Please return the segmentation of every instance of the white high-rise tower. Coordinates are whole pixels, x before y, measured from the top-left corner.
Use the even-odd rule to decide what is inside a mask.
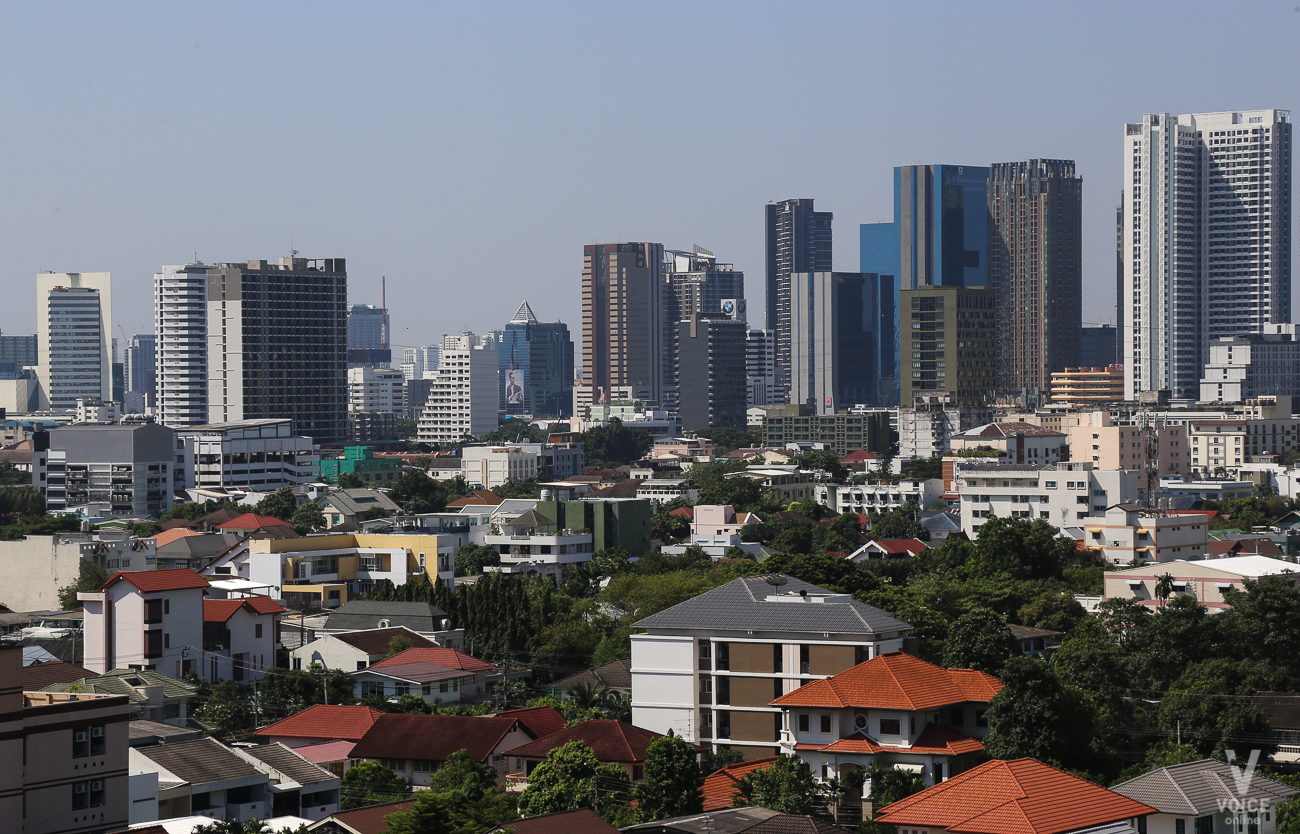
[[[173,427],[200,425],[208,423],[207,299],[208,266],[200,262],[187,265],[164,266],[161,272],[155,274],[156,391],[156,418],[159,423]]]
[[[1121,207],[1121,334],[1126,398],[1134,399],[1139,392],[1168,390],[1173,398],[1196,398],[1212,339],[1262,331],[1265,324],[1285,323],[1290,317],[1291,124],[1288,110],[1252,110],[1179,115],[1151,114],[1125,128],[1123,203]]]
[[[112,328],[110,272],[93,273],[42,273],[37,276],[38,365],[37,374],[41,389],[42,405],[57,410],[76,409],[78,398],[97,399],[108,403],[112,398],[112,358],[110,350]]]

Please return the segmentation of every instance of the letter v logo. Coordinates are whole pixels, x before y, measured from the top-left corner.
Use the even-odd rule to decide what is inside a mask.
[[[1234,749],[1225,750],[1228,764],[1239,795],[1245,797],[1248,792],[1258,762],[1260,751],[1256,749],[1251,751],[1245,767],[1242,769],[1235,766],[1236,756]]]

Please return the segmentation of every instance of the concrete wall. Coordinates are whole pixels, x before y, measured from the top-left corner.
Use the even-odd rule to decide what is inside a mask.
[[[59,537],[45,536],[32,536],[19,541],[0,541],[0,576],[4,577],[3,586],[0,590],[0,602],[17,611],[59,610],[58,589],[73,584],[78,578],[81,549],[78,543],[61,543]]]

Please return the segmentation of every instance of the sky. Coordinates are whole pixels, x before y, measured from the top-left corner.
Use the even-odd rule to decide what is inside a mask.
[[[305,256],[347,258],[350,302],[380,304],[380,276],[386,276],[394,347],[435,344],[444,332],[500,328],[526,298],[539,319],[567,321],[578,343],[583,244],[651,240],[679,250],[699,243],[746,273],[751,324],[759,325],[763,307],[763,204],[806,196],[834,214],[835,269],[858,271],[858,224],[891,219],[893,166],[932,163],[978,165],[1036,157],[1074,159],[1084,182],[1084,320],[1114,322],[1115,230],[1124,125],[1150,113],[1300,107],[1296,45],[1300,8],[1294,1],[1249,3],[656,2],[650,3],[0,3],[0,333],[32,333],[35,328],[35,274],[45,270],[113,273],[114,319],[127,333],[152,332],[152,275],[164,264]]]

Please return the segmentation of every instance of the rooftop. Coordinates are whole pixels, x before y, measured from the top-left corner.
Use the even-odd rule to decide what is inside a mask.
[[[454,752],[464,748],[475,761],[487,762],[506,735],[521,722],[507,715],[491,716],[434,715],[389,713],[379,715],[373,726],[358,742],[352,753],[354,758],[397,758],[444,761]]]
[[[253,513],[244,513],[224,522],[217,524],[217,529],[226,530],[251,530],[264,527],[283,526],[290,526],[287,522],[277,518],[266,516],[260,516]]]
[[[390,814],[406,811],[417,800],[409,799],[333,813],[325,819],[334,820],[346,827],[345,830],[353,831],[359,834],[380,834],[388,829],[385,817]]]
[[[405,627],[382,628],[332,634],[324,636],[332,637],[369,655],[383,654],[387,652],[394,637],[401,636],[408,640],[413,647],[435,648],[437,644]]]
[[[351,600],[330,612],[325,626],[326,630],[358,630],[379,627],[381,620],[387,621],[387,627],[405,626],[414,631],[442,631],[442,621],[448,618],[447,613],[430,603],[424,602],[377,601],[365,600]]]
[[[54,683],[44,687],[44,691],[55,692],[68,692],[75,684],[80,694],[127,695],[133,703],[144,703],[147,699],[137,689],[152,686],[162,686],[164,699],[189,699],[198,692],[195,686],[153,670],[116,669],[97,676],[93,675],[75,681]]]
[[[581,741],[591,748],[600,762],[641,763],[645,761],[648,745],[662,735],[625,722],[609,719],[592,719],[502,752],[507,756],[543,758],[552,750],[572,741]]]
[[[468,672],[491,671],[497,670],[497,666],[454,649],[435,647],[431,643],[431,647],[415,647],[409,648],[391,657],[372,664],[369,669],[383,669],[415,663],[425,663]]]
[[[257,776],[261,773],[251,764],[211,737],[193,740],[137,748],[139,752],[161,767],[194,786],[223,781]]]
[[[71,663],[56,660],[31,664],[23,667],[22,676],[22,691],[37,691],[54,684],[69,683],[84,679],[96,677],[96,673]]]
[[[359,741],[371,728],[379,717],[384,714],[379,710],[365,706],[327,705],[315,705],[258,730],[255,735],[262,737],[313,738],[335,740]]]
[[[876,709],[920,710],[968,702],[987,703],[1002,689],[1001,681],[990,675],[968,669],[945,669],[901,652],[888,652],[831,677],[811,682],[772,701],[774,705],[789,707],[801,706]]]
[[[593,669],[588,669],[550,684],[548,688],[565,691],[580,684],[590,684],[598,686],[604,686],[610,689],[631,689],[630,658],[622,658]]]
[[[991,438],[1006,438],[1018,435],[1048,437],[1066,437],[1066,434],[1037,425],[1023,422],[1005,422],[1003,423],[991,423],[976,427],[953,435],[953,437],[966,438],[986,437]]]
[[[508,830],[514,834],[614,834],[619,831],[590,809],[584,808],[578,810],[553,813],[506,823],[493,830],[498,831]]]
[[[1215,760],[1202,760],[1158,769],[1114,786],[1113,791],[1151,806],[1166,814],[1200,815],[1214,813],[1223,808],[1226,801],[1242,800],[1257,803],[1247,807],[1259,807],[1260,800],[1274,806],[1300,794],[1300,790],[1252,772],[1244,795],[1238,789],[1238,779],[1245,783],[1245,775],[1241,769]]]
[[[125,581],[143,592],[167,591],[194,588],[209,588],[209,581],[187,567],[182,569],[143,571],[119,571],[107,580],[98,590],[103,591],[119,581]]]
[[[777,834],[846,834],[846,830],[826,821],[807,816],[788,814],[757,806],[737,807],[719,806],[711,809],[706,798],[705,813],[667,819],[625,827],[621,830],[630,834],[656,834],[660,832],[679,832],[683,834]],[[739,769],[758,763],[766,764],[774,760],[765,759],[734,766]]]
[[[228,599],[203,599],[203,616],[204,622],[226,622],[241,608],[245,609],[256,615],[273,614],[285,614],[285,609],[267,597],[259,596]]]
[[[245,748],[243,752],[271,767],[284,776],[301,785],[306,785],[334,780],[339,777],[320,767],[297,752],[278,742],[255,747]]]

